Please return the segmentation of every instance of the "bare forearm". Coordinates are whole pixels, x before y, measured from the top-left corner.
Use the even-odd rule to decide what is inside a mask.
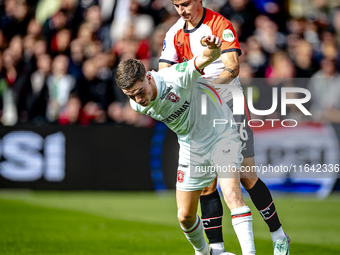
[[[221,54],[221,49],[219,48],[212,48],[214,49],[205,48],[205,49],[203,52],[201,60],[203,60],[199,63],[197,63],[197,66],[199,69],[203,69],[204,68],[219,58]]]
[[[206,36],[203,40],[207,45],[207,46],[202,53],[198,56],[197,57],[195,61],[196,66],[199,70],[204,68],[219,58],[221,54],[221,48],[220,50],[221,44],[221,40],[217,37],[213,35],[208,35],[210,36]]]
[[[213,81],[212,85],[217,84],[228,84],[236,78],[239,74],[240,69],[238,53],[236,52],[228,52],[221,55],[221,59],[225,67],[224,69],[217,78]]]
[[[237,65],[230,67],[225,67],[223,71],[221,73],[213,82],[213,84],[228,84],[236,78],[239,74],[239,66]]]

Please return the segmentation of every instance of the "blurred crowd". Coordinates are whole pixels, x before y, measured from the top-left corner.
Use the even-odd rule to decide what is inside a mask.
[[[138,58],[145,64],[148,70],[157,70],[165,33],[179,18],[170,0],[0,0],[0,118],[2,125],[14,125],[20,123],[44,124],[48,123],[66,125],[73,124],[88,125],[92,123],[110,123],[122,125],[152,126],[156,123],[148,117],[137,114],[129,106],[127,98],[122,94],[115,81],[115,70],[120,61],[131,58]],[[218,12],[231,21],[238,35],[242,51],[240,58],[241,69],[240,74],[241,82],[245,89],[252,88],[254,107],[258,109],[269,109],[272,102],[272,88],[293,87],[307,88],[312,94],[312,99],[306,106],[312,111],[314,120],[340,123],[340,77],[338,73],[340,65],[340,6],[337,1],[327,0],[303,0],[297,1],[263,0],[208,0],[203,2],[204,6]],[[295,105],[289,105],[288,116],[303,120],[307,119]],[[282,118],[279,107],[270,117]],[[304,95],[291,93],[289,98],[297,98]]]

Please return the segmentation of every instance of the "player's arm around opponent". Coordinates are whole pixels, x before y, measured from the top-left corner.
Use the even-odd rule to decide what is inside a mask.
[[[221,59],[225,67],[223,71],[220,74],[212,83],[212,85],[221,84],[228,84],[239,75],[239,59],[238,52],[226,52],[221,55]]]

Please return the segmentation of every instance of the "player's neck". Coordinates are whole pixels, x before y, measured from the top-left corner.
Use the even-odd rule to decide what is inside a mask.
[[[202,8],[196,17],[192,20],[186,22],[186,29],[189,30],[193,29],[194,28],[199,24],[203,16],[204,12],[204,8]]]

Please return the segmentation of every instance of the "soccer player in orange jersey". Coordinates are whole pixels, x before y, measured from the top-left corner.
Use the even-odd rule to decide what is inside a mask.
[[[233,108],[233,100],[245,100],[244,97],[240,99],[232,96],[231,89],[237,89],[242,90],[238,75],[239,75],[239,58],[241,51],[235,30],[229,20],[217,13],[203,7],[201,0],[171,0],[176,10],[181,17],[169,30],[166,35],[164,42],[162,55],[159,60],[159,69],[190,60],[202,53],[206,46],[202,38],[208,35],[213,35],[217,36],[222,40],[221,53],[221,57],[205,68],[203,77],[217,87],[218,84],[228,84],[223,88],[218,89],[218,92],[232,110]],[[282,229],[270,191],[264,183],[257,176],[255,171],[241,172],[241,182],[243,186],[249,194],[254,204],[269,227],[274,247],[274,255],[285,255],[289,254],[289,239]],[[216,179],[210,187],[204,189],[200,198],[203,224],[212,249],[212,254],[219,254],[224,251],[224,247],[222,233],[222,204],[216,189],[217,181]],[[233,115],[238,125],[238,129],[242,142],[244,161],[243,159],[242,166],[251,168],[255,165],[254,156],[254,149],[253,130],[246,124],[250,119],[248,108],[247,106],[245,115]],[[237,235],[242,235],[242,229],[238,229],[238,223],[241,218],[237,216],[243,212],[235,212],[231,211],[232,215],[232,222]],[[248,221],[250,217],[245,217]],[[250,208],[244,208],[245,211]]]

